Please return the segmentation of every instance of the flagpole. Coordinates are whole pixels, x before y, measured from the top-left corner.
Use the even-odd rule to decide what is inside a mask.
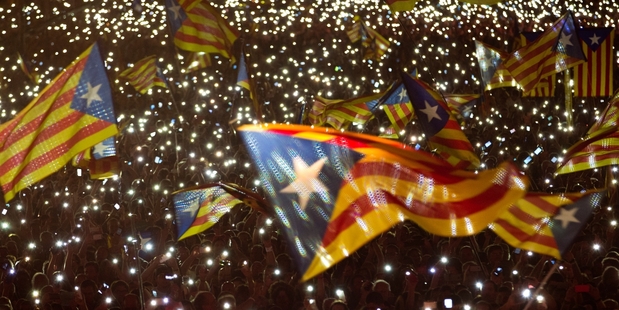
[[[549,279],[551,275],[555,272],[559,264],[555,263],[556,264],[553,264],[551,268],[540,283],[538,287],[536,289],[533,295],[527,302],[523,310],[528,310],[531,306],[533,302],[539,294]]]

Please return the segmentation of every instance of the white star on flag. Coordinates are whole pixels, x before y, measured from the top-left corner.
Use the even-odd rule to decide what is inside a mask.
[[[592,45],[596,44],[599,45],[599,39],[601,39],[601,37],[598,37],[594,32],[594,34],[591,38],[590,36],[591,44]]]
[[[407,95],[406,89],[403,87],[402,86],[400,93],[398,94],[399,98],[399,101],[402,102],[403,102],[404,99]]]
[[[576,211],[577,212],[578,208],[573,208],[570,210],[566,210],[565,208],[561,208],[559,214],[554,217],[554,220],[561,221],[561,225],[564,229],[572,222],[576,223],[580,223],[580,222],[575,216]]]
[[[321,192],[325,192],[328,190],[318,178],[319,174],[327,159],[328,158],[322,158],[309,166],[303,161],[303,159],[297,156],[292,159],[294,169],[296,176],[295,180],[285,188],[280,191],[282,193],[297,193],[299,197],[299,203],[302,210],[305,210],[310,198],[310,193]]]
[[[98,92],[102,84],[100,84],[94,87],[88,82],[87,85],[88,90],[86,94],[83,95],[79,98],[88,100],[87,101],[87,108],[91,106],[92,101],[102,101],[102,100],[98,94]]]
[[[571,41],[572,34],[566,35],[566,34],[562,32],[561,34],[560,43],[565,47],[569,46],[573,46],[572,42]]]
[[[99,143],[94,146],[93,154],[96,154],[103,158],[104,154],[104,151],[109,148],[108,147],[102,143]]]
[[[180,19],[180,9],[181,9],[180,5],[177,4],[168,8],[172,12],[174,16],[173,19],[175,20]]]
[[[420,109],[420,111],[427,115],[428,120],[428,124],[429,123],[435,118],[439,120],[442,120],[440,116],[439,116],[437,112],[438,108],[438,105],[434,106],[432,106],[426,101],[424,101],[425,105],[425,107],[424,109]]]

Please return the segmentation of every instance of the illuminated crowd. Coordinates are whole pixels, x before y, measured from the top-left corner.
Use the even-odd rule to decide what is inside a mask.
[[[59,71],[95,41],[99,42],[113,91],[115,112],[121,132],[116,141],[122,168],[121,176],[106,180],[90,180],[87,171],[69,165],[25,191],[1,207],[0,246],[0,309],[139,309],[141,305],[153,309],[447,309],[451,303],[453,309],[522,309],[531,300],[531,309],[572,309],[578,307],[619,309],[619,251],[614,235],[616,225],[614,204],[597,212],[562,261],[508,246],[489,231],[470,238],[441,238],[429,235],[409,221],[396,226],[325,273],[303,284],[274,221],[246,206],[237,206],[213,228],[177,243],[171,193],[182,188],[218,181],[235,183],[261,193],[260,182],[235,129],[238,125],[258,122],[247,91],[236,86],[238,67],[227,59],[215,55],[211,67],[187,73],[188,54],[175,49],[169,33],[164,1],[101,0],[31,1],[8,0],[0,4],[0,121],[8,120],[31,101]],[[414,11],[392,14],[381,0],[332,1],[229,1],[212,1],[226,19],[242,32],[232,54],[246,53],[265,122],[296,123],[310,110],[314,96],[341,100],[386,90],[404,72],[417,68],[420,78],[445,93],[481,93],[480,71],[474,53],[474,39],[510,52],[520,31],[541,31],[569,9],[574,12],[578,23],[592,27],[615,26],[619,5],[611,1],[509,1],[493,6],[479,6],[447,0],[421,0]],[[517,88],[501,88],[486,94],[462,125],[486,169],[505,161],[515,162],[531,179],[531,191],[562,193],[614,186],[615,181],[602,169],[554,177],[555,168],[568,147],[579,140],[606,104],[607,98],[574,98],[574,127],[567,126],[563,87],[559,84],[555,98],[522,98]],[[118,76],[129,64],[156,53],[170,89],[155,88],[142,96]],[[356,15],[392,42],[389,50],[381,60],[362,59],[366,48],[346,35]],[[367,124],[351,126],[351,130],[379,136],[390,124],[380,110]],[[426,148],[423,135],[413,121],[400,134],[401,142]],[[36,85],[19,69],[18,51],[42,80]],[[549,270],[556,270],[539,289]]]

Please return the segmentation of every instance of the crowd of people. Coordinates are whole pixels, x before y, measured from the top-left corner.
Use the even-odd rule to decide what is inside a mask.
[[[619,240],[616,236],[615,196],[611,196],[608,208],[598,209],[561,260],[511,247],[489,230],[472,237],[446,238],[430,235],[411,222],[403,222],[368,243],[345,260],[307,282],[302,282],[274,218],[241,204],[208,230],[177,242],[171,195],[175,190],[219,180],[239,184],[261,193],[257,176],[237,136],[235,126],[255,120],[248,95],[235,89],[236,69],[226,58],[214,57],[212,66],[196,73],[184,73],[168,38],[162,37],[163,6],[142,1],[143,13],[131,13],[131,6],[106,0],[91,27],[105,33],[99,38],[109,71],[121,134],[117,138],[117,150],[122,166],[120,177],[104,181],[88,179],[88,173],[70,165],[24,191],[3,207],[0,231],[0,308],[9,310],[52,309],[260,309],[340,310],[345,309],[503,309],[619,309]],[[347,14],[334,13],[332,4],[320,1],[268,3],[253,1],[243,5],[221,4],[228,19],[256,14],[254,36],[244,36],[245,50],[249,55],[265,121],[297,122],[302,111],[310,109],[313,95],[345,99],[384,89],[404,71],[419,68],[420,77],[446,93],[478,93],[480,80],[474,52],[473,38],[510,51],[520,31],[541,30],[557,17],[537,6],[515,1],[508,5],[485,7],[420,1],[418,11],[402,14],[402,24],[383,6],[356,4],[338,7]],[[476,107],[471,118],[462,120],[463,128],[487,168],[492,168],[504,161],[516,162],[531,179],[531,191],[560,193],[602,188],[614,173],[600,169],[557,177],[552,174],[565,149],[580,138],[605,106],[606,98],[587,98],[574,100],[574,130],[566,130],[563,89],[559,84],[556,98],[523,98],[516,88],[493,89]],[[15,28],[10,14],[15,2],[0,11],[9,41],[31,22],[42,30],[24,37],[38,43],[23,47],[27,55],[49,67],[53,51],[61,51],[53,61],[67,63],[85,46],[75,43],[73,27],[80,29],[93,11],[56,9],[54,3],[44,0],[41,10],[79,17],[60,21],[33,18],[39,7],[31,3]],[[171,87],[141,97],[122,81],[115,80],[127,64],[154,53],[171,63],[163,66]],[[346,32],[356,14],[393,43],[381,60],[363,60],[363,46],[350,43]],[[0,88],[3,120],[12,115],[5,102],[29,103],[31,86],[15,94],[16,85],[31,83],[17,71],[9,72],[17,46],[6,46],[0,53],[7,53]],[[607,27],[619,10],[597,4],[575,6],[594,12],[578,22]],[[379,134],[390,122],[381,112],[362,129],[367,134]],[[401,137],[403,142],[424,145],[419,128],[412,122]],[[139,31],[109,31],[116,23],[130,25]],[[248,29],[251,18],[236,23]],[[82,4],[75,1],[64,1],[72,8]],[[569,7],[559,3],[550,11]]]

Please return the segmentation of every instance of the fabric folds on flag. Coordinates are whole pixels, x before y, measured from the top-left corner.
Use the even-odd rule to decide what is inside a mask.
[[[512,53],[504,62],[504,66],[523,89],[523,93],[527,93],[534,89],[541,79],[573,67],[584,62],[586,60],[582,50],[574,24],[572,14],[566,13],[536,40]]]
[[[174,36],[174,42],[177,47],[184,50],[193,52],[216,53],[220,54],[224,57],[231,58],[232,53],[231,50],[235,41],[239,36],[238,30],[230,26],[228,22],[206,1],[196,0],[166,0],[166,7],[171,29]]]
[[[177,227],[177,233],[178,241],[207,230],[217,223],[222,216],[229,212],[232,207],[242,203],[242,201],[229,193],[217,184],[208,186],[181,191],[174,194],[173,199],[175,208]]]
[[[476,47],[476,54],[481,72],[481,76],[484,86],[484,90],[491,90],[495,88],[506,87],[514,87],[517,85],[509,72],[503,67],[503,61],[507,58],[507,54],[484,43],[478,40],[475,41]]]
[[[592,169],[606,166],[619,164],[619,97],[615,96],[609,102],[597,121],[591,126],[583,140],[579,141],[569,148],[565,154],[563,161],[559,163],[556,174],[562,174]]]
[[[120,75],[120,77],[127,79],[129,82],[139,93],[144,94],[148,92],[148,90],[155,86],[167,88],[167,84],[157,65],[156,55],[152,55],[138,61],[131,67],[123,71]]]
[[[563,254],[569,249],[573,240],[579,233],[581,229],[587,222],[593,210],[601,205],[606,192],[594,192],[584,194],[576,193],[560,194],[530,193],[510,207],[509,210],[500,215],[498,220],[488,226],[495,232],[495,233],[513,247],[551,256],[561,260]]]
[[[402,75],[403,81],[415,110],[415,113],[427,138],[428,144],[431,148],[436,149],[437,153],[458,169],[475,169],[479,167],[480,161],[468,139],[462,131],[455,117],[451,115],[448,107],[439,94],[428,85],[422,81],[414,78],[404,72]]]
[[[417,0],[385,0],[389,7],[392,12],[408,11],[412,11],[414,9],[415,5],[417,2]]]
[[[308,115],[309,123],[316,126],[324,126],[324,124],[328,124],[338,129],[342,129],[353,123],[364,124],[373,117],[373,112],[376,108],[383,93],[369,95],[346,100],[334,99],[326,99],[319,96],[315,97],[313,105]]]
[[[614,28],[584,28],[578,30],[579,37],[587,60],[588,61],[575,67],[573,72],[574,92],[574,97],[608,97],[612,95],[613,91],[613,80],[614,70],[613,51],[615,32]]]
[[[394,85],[389,93],[388,91],[388,97],[383,101],[383,108],[385,113],[391,122],[392,126],[396,133],[402,132],[407,124],[411,122],[414,116],[414,110],[407,93],[406,89],[402,83],[399,83]]]
[[[120,174],[120,163],[119,158],[116,152],[115,142],[115,138],[111,137],[99,143],[90,149],[83,151],[73,158],[73,165],[84,169],[88,169],[91,179],[96,180],[111,178]]]
[[[212,65],[212,63],[210,55],[206,53],[202,52],[198,52],[196,53],[191,53],[190,57],[189,58],[189,64],[186,68],[187,72],[192,72],[200,70],[208,67]]]
[[[462,236],[475,234],[493,221],[512,204],[524,196],[529,181],[512,164],[506,163],[495,169],[473,172],[453,169],[450,164],[431,154],[397,142],[372,136],[336,131],[324,128],[293,125],[269,125],[261,126],[243,126],[239,129],[243,141],[259,173],[261,184],[285,235],[304,280],[310,279],[348,256],[378,235],[403,220],[410,219],[430,233],[445,236]]]
[[[468,118],[472,112],[471,112],[474,105],[478,102],[482,95],[476,94],[444,94],[444,98],[447,105],[452,116],[456,117]]]
[[[533,90],[522,94],[522,97],[550,97],[554,96],[556,85],[556,73],[548,77],[541,78],[538,83]],[[520,34],[520,46],[523,47],[538,39],[544,32],[524,32]]]
[[[369,59],[380,60],[382,57],[388,50],[390,46],[390,42],[375,30],[368,26],[366,24],[358,15],[353,18],[355,22],[349,31],[346,32],[352,43],[362,40],[362,46],[366,48],[364,56],[364,59]]]
[[[257,211],[268,214],[267,209],[267,205],[263,198],[236,184],[219,182],[208,184],[183,190],[173,193],[173,200],[175,208],[177,232],[178,241],[202,232],[210,228],[218,222],[221,217],[230,211],[230,209],[239,204],[243,203],[251,207]]]
[[[23,59],[20,53],[18,53],[18,60],[20,67],[22,71],[34,84],[38,84],[40,81],[40,75],[36,73],[32,70],[30,65]]]
[[[33,101],[9,121],[0,125],[0,181],[6,202],[10,201],[19,191],[39,181],[60,169],[79,153],[118,133],[113,108],[111,90],[97,44],[90,47],[47,85]]]

